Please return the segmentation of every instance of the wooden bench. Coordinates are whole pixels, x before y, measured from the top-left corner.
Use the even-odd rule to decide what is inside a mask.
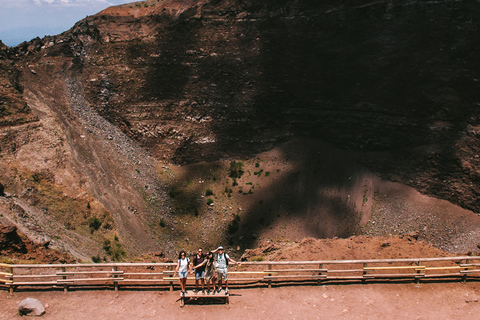
[[[188,302],[192,300],[197,301],[202,299],[207,300],[217,300],[222,302],[226,304],[229,304],[229,299],[230,295],[225,295],[225,294],[224,290],[219,293],[211,294],[207,294],[205,291],[205,294],[199,292],[197,293],[192,292],[194,291],[189,291],[187,290],[185,294],[180,293],[180,297],[181,307],[183,307],[184,306],[186,302]]]

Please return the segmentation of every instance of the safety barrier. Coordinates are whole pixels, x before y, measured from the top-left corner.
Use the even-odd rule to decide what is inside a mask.
[[[230,265],[229,270],[229,285],[233,287],[250,285],[265,286],[279,285],[298,282],[325,284],[332,282],[359,282],[363,283],[375,281],[413,281],[418,282],[430,279],[447,279],[464,281],[480,279],[480,256],[404,259],[337,260],[313,261],[263,261],[243,262],[239,265]],[[0,286],[13,292],[15,289],[26,288],[50,287],[67,291],[71,288],[81,289],[87,287],[109,287],[117,291],[120,287],[127,289],[133,287],[156,287],[167,290],[174,290],[174,286],[179,286],[178,278],[174,277],[175,263],[98,263],[94,264],[0,264]],[[193,286],[194,276],[188,276],[187,286]]]

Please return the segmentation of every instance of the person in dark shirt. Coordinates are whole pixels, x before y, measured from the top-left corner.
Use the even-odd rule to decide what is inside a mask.
[[[210,294],[210,283],[212,283],[213,289],[213,295],[215,295],[216,291],[216,281],[215,264],[215,260],[213,252],[209,252],[207,256],[201,264],[194,267],[192,268],[194,269],[202,267],[206,268],[205,269],[205,280],[207,287],[207,294]]]
[[[202,293],[205,294],[204,288],[205,280],[205,265],[203,264],[204,260],[207,256],[207,254],[203,252],[202,248],[199,248],[196,255],[194,256],[193,261],[193,268],[195,275],[195,290],[196,294],[199,290],[198,289],[198,283],[200,279],[202,289]]]

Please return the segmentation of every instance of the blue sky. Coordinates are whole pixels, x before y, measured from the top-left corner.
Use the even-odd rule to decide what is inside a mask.
[[[10,46],[15,46],[21,42],[30,40],[38,36],[53,35],[61,33],[69,29],[78,21],[89,15],[93,15],[110,6],[132,2],[136,0],[0,0],[0,39],[6,44]]]

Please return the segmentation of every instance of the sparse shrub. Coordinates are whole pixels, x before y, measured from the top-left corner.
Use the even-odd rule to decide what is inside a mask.
[[[32,177],[33,181],[37,183],[41,181],[41,175],[39,173],[36,173],[32,174]]]
[[[236,179],[240,178],[244,173],[243,168],[244,170],[244,164],[241,162],[232,161],[230,162],[229,175],[230,177]]]
[[[207,205],[209,205],[213,204],[213,200],[210,198],[208,198],[207,201]]]
[[[255,261],[259,262],[264,260],[264,257],[260,255],[259,256],[255,256],[250,259],[250,261],[255,262]]]
[[[229,198],[230,198],[233,192],[231,188],[228,188],[226,185],[224,192],[225,193],[226,193]]]
[[[268,177],[270,174],[270,172],[265,172],[265,177]]]
[[[164,220],[165,219],[161,219],[159,224],[163,229],[166,225],[166,224]]]
[[[205,196],[209,197],[207,196],[212,196],[214,194],[212,190],[211,189],[207,189],[205,193]]]
[[[256,163],[255,166],[257,168],[261,165],[258,163]]]
[[[97,217],[90,217],[88,220],[88,224],[90,229],[90,233],[93,234],[93,232],[98,230],[100,227],[102,223]]]
[[[89,201],[87,204],[87,209],[91,209],[91,206]]]
[[[91,258],[94,263],[99,263],[101,262],[101,258],[97,255],[98,256],[92,256]]]
[[[104,251],[110,256],[113,261],[119,261],[122,257],[126,255],[126,253],[121,244],[117,235],[114,236],[114,240],[113,242],[107,239],[104,240],[103,247]]]
[[[261,169],[260,171],[256,172],[254,172],[254,175],[258,175],[260,178],[261,173],[265,170]]]

